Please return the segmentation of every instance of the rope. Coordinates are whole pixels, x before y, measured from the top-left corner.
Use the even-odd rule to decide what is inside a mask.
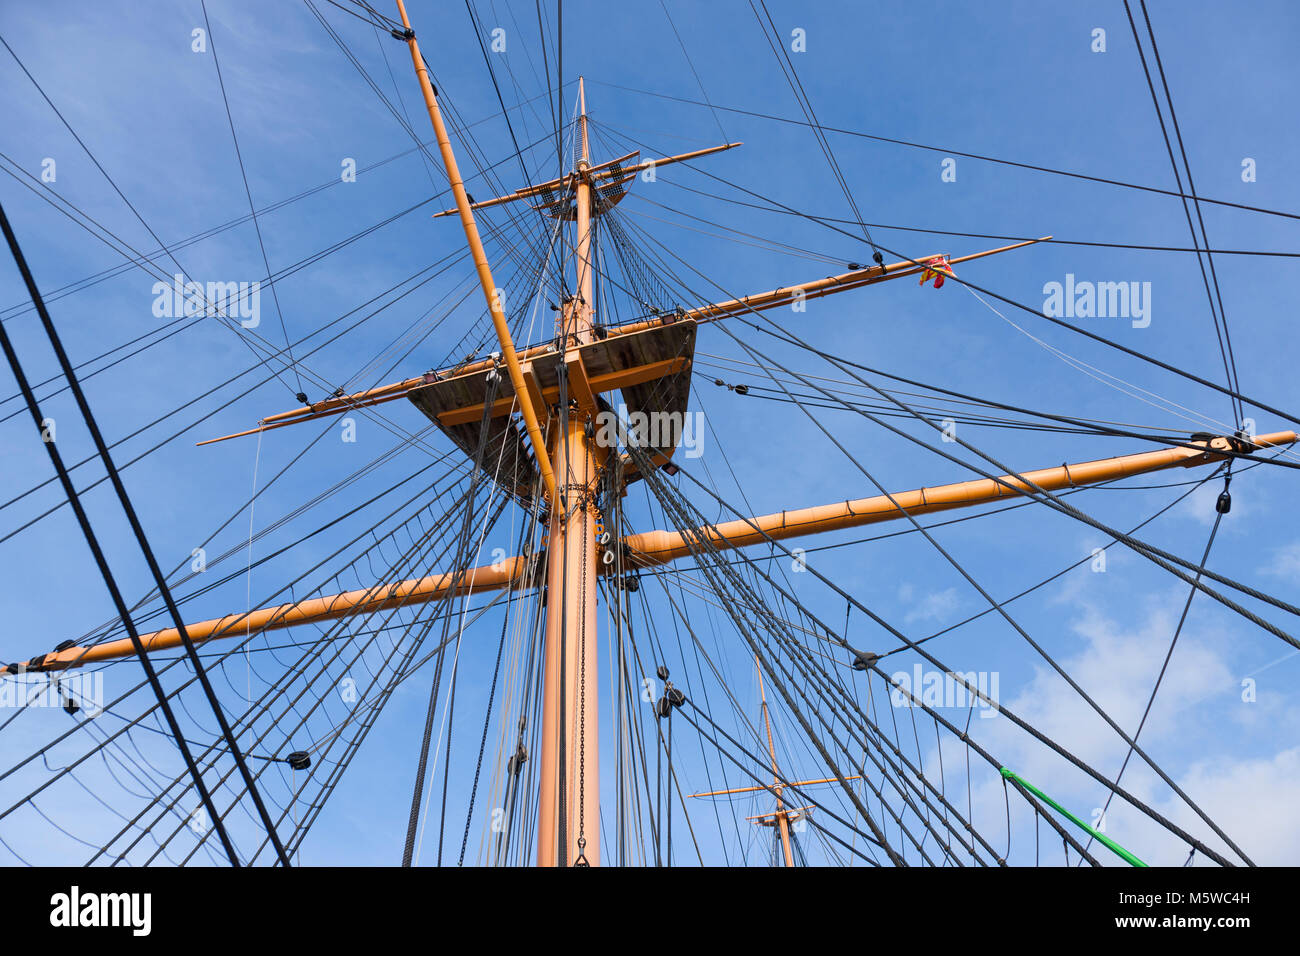
[[[1134,752],[1136,741],[1144,728],[1155,700],[1156,695],[1163,681],[1189,612],[1192,601],[1197,593],[1194,586],[1189,592],[1169,646],[1137,727],[1133,734],[1133,745],[1129,747],[1114,781],[1118,784]],[[1225,475],[1224,488],[1220,498],[1221,503],[1226,498],[1227,502],[1216,507],[1216,516],[1200,562],[1202,568],[1207,562],[1224,514],[1229,506],[1228,487],[1231,481],[1231,471]],[[1102,810],[1101,818],[1104,819],[1114,794],[1111,789]]]
[[[458,543],[455,561],[456,572],[446,597],[446,605],[450,605],[467,571],[465,560],[473,512],[472,505],[482,471],[482,461],[487,445],[494,401],[500,376],[489,375],[480,428],[479,442],[475,455],[464,521]],[[440,656],[431,688],[419,756],[402,862],[403,867],[411,867],[420,816],[421,801],[437,703],[443,660]],[[450,619],[449,615],[444,621],[444,638]]]
[[[195,763],[128,611],[124,600],[54,442],[44,442],[50,458],[118,612],[131,638],[133,646],[166,718],[195,786],[233,866],[241,866],[239,857],[217,813],[210,794]],[[64,374],[71,385],[106,466],[115,475],[112,464],[64,353],[2,204],[0,204],[0,223],[12,254],[58,356]],[[39,435],[44,419],[3,323],[0,323],[0,343],[29,408]]]

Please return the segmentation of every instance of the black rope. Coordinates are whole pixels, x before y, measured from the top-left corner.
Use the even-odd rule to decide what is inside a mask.
[[[124,625],[127,629],[134,648],[171,730],[195,786],[233,866],[241,866],[238,855],[222,823],[157,676],[141,641],[125,602],[54,442],[43,440],[54,468]],[[0,322],[0,343],[33,418],[38,434],[42,433],[44,419],[4,325]],[[9,246],[42,320],[50,332],[48,316],[5,212],[0,203],[0,223]],[[65,373],[71,381],[75,381],[63,355],[58,348]],[[102,451],[107,465],[107,451]]]
[[[796,126],[816,126],[823,131],[971,159],[1141,191],[1180,198],[1195,198],[1170,190],[1084,174],[943,147],[924,144],[866,133],[861,131],[832,126],[709,102],[704,102],[599,80],[591,80],[596,83],[636,94],[748,116]],[[1269,215],[1300,220],[1300,214],[1203,197],[1197,201]]]
[[[1206,263],[1201,256],[1201,239],[1208,250],[1209,242],[1196,197],[1190,168],[1178,129],[1172,101],[1162,67],[1158,64],[1167,104],[1182,153],[1183,167],[1188,177],[1187,190],[1191,195],[1201,230],[1200,236],[1192,219],[1187,197],[1180,199],[1186,221],[1197,255],[1197,262],[1208,302],[1228,385],[1234,390],[1239,390],[1235,366],[1230,360],[1225,340],[1227,321],[1211,254],[1207,253],[1210,270],[1207,276]],[[1146,81],[1179,193],[1183,193],[1182,178],[1156,89],[1129,2],[1125,0],[1124,5]],[[1238,400],[1233,399],[1232,410],[1239,428],[1245,413]],[[1147,25],[1154,51],[1156,41],[1148,18]],[[1142,4],[1144,16],[1147,8]],[[1211,277],[1214,288],[1211,292]]]
[[[1169,646],[1137,727],[1132,736],[1132,742],[1114,780],[1117,786],[1136,748],[1136,742],[1145,726],[1159,689],[1164,679],[1196,593],[1194,586],[1188,594]],[[1229,487],[1231,480],[1230,471],[1225,477],[1224,488],[1216,508],[1216,516],[1200,562],[1202,568],[1207,561],[1223,517],[1230,506]],[[1101,815],[1103,822],[1114,795],[1114,790],[1109,790]],[[1091,835],[1088,842],[1089,847],[1094,839]]]
[[[228,98],[215,46],[215,42],[206,7],[206,0],[200,0],[209,43],[235,151],[261,255],[268,275],[271,271],[260,224],[258,219],[233,120],[233,115]],[[298,399],[304,401],[302,381],[294,360],[283,312],[278,299],[278,286],[272,283],[271,288],[273,302],[281,325],[288,353],[289,363],[294,372],[298,387]]]
[[[44,329],[76,400],[79,409],[156,585],[170,613],[191,665],[220,727],[221,732],[283,866],[290,865],[272,822],[240,751],[175,602],[102,435],[44,303],[7,217],[0,205],[0,217],[9,246],[39,315]],[[63,471],[60,479],[71,483]],[[132,644],[140,644],[136,635]]]
[[[1129,355],[1142,361],[1258,408],[1275,414],[1295,424],[1300,424],[1300,413],[1289,413],[1256,399],[1240,394],[1236,389],[1226,387],[1081,327],[1070,323],[955,275],[950,274],[949,278],[973,290],[980,292],[1025,312]],[[855,235],[762,194],[686,163],[688,167],[740,191],[764,200],[811,221],[819,222],[828,228],[860,241]],[[873,243],[876,247],[897,258],[919,268],[924,267],[924,263],[877,243]]]
[[[483,458],[488,444],[493,406],[500,374],[488,374],[488,382],[480,428],[480,433],[462,526],[456,551],[453,578],[448,588],[445,603],[449,609],[467,573],[466,560],[472,527],[473,505],[481,476]],[[443,659],[440,655],[431,686],[420,750],[402,861],[403,868],[412,865],[420,814],[422,797],[443,666]],[[444,638],[450,625],[451,614],[447,614],[444,620]],[[439,847],[439,863],[441,854],[441,833]]]
[[[1010,614],[1003,605],[984,589],[976,580],[917,520],[911,513],[907,512],[874,476],[809,412],[810,418],[824,433],[890,502],[958,572],[1003,618],[1070,686],[1133,750],[1140,754],[1153,771],[1236,852],[1249,863],[1249,859],[1174,781],[1123,730],[1118,724]],[[1028,484],[1050,501],[1050,493],[1017,475]],[[1085,514],[1065,503],[1064,507],[1070,513],[1088,518]],[[961,444],[984,457],[989,457],[958,438]],[[1126,537],[1130,541],[1138,540],[1108,528],[1108,533]],[[1102,527],[1106,526],[1089,518],[1089,522]],[[903,409],[909,408],[905,404],[893,399]],[[1194,588],[1200,581],[1193,581]]]

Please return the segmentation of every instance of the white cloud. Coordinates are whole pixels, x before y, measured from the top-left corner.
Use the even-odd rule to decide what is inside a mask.
[[[1211,630],[1202,632],[1194,615],[1187,622],[1138,742],[1181,789],[1258,864],[1294,864],[1300,860],[1300,822],[1290,809],[1300,788],[1300,747],[1276,745],[1278,727],[1290,726],[1291,706],[1272,687],[1261,687],[1258,703],[1242,704],[1240,675],[1219,648],[1232,645]],[[1135,731],[1166,653],[1183,604],[1173,589],[1119,621],[1096,602],[1081,599],[1069,628],[1083,643],[1073,655],[1055,655],[1064,669],[1130,736]],[[1054,671],[1044,663],[1014,696],[1004,690],[1003,701],[1018,716],[1111,780],[1128,752],[1123,739]],[[995,757],[1091,822],[1105,797],[1105,788],[1008,721],[975,722],[976,737]],[[1117,797],[1107,813],[1106,833],[1153,865],[1181,865],[1187,855],[1186,843]],[[1149,806],[1231,860],[1236,856],[1202,819],[1138,757],[1131,758],[1121,785]],[[994,776],[976,786],[975,819],[995,833],[1006,831],[1002,783]],[[1033,846],[1032,817],[1013,805],[1017,847]],[[1105,864],[1120,862],[1108,851],[1094,844],[1094,855]],[[1244,734],[1240,741],[1226,729],[1231,726]],[[1058,838],[1053,859],[1062,859]],[[1287,654],[1258,672],[1291,658]]]
[[[954,586],[941,591],[929,593],[918,600],[914,600],[911,585],[905,585],[900,591],[900,599],[904,601],[912,601],[912,606],[905,612],[904,621],[909,624],[927,621],[942,622],[952,617],[962,603]]]
[[[1262,573],[1293,580],[1300,579],[1300,541],[1275,550],[1270,562],[1261,568]]]
[[[1293,812],[1293,795],[1300,791],[1300,747],[1292,747],[1270,755],[1235,758],[1211,757],[1197,761],[1176,777],[1179,785],[1256,865],[1295,865],[1300,859],[1300,820]],[[1190,850],[1180,838],[1116,799],[1109,815],[1107,833],[1152,865],[1182,865]],[[1187,804],[1143,767],[1125,783],[1159,813],[1232,862],[1242,861]],[[1214,863],[1200,853],[1193,862]]]
[[[1085,603],[1071,630],[1086,642],[1079,654],[1060,662],[1063,668],[1130,736],[1135,731],[1166,653],[1177,622],[1175,603],[1151,605],[1139,624],[1125,628],[1094,604]],[[1046,664],[1039,666],[1032,681],[1008,704],[1020,716],[1094,766],[1117,768],[1127,748],[1123,741],[1068,683]],[[1191,704],[1235,688],[1235,678],[1225,662],[1192,634],[1184,633],[1165,675],[1140,741],[1145,746],[1158,741],[1173,730],[1186,731],[1185,711]]]

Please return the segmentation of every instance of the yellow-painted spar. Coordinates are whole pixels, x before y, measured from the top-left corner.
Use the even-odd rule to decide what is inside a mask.
[[[889,496],[885,495],[731,521],[701,531],[703,537],[718,549],[732,549],[760,543],[770,538],[778,540],[898,519],[906,514],[918,515],[976,505],[1020,495],[1029,489],[1026,480],[1048,491],[1107,481],[1174,467],[1192,467],[1222,460],[1225,456],[1215,451],[1231,451],[1233,440],[1220,437],[1205,441],[1188,441],[1188,445],[1119,457],[1066,465],[1021,473],[1025,481],[1009,476],[922,488]],[[627,537],[631,563],[646,566],[660,565],[691,554],[693,540],[678,532],[650,531]],[[1255,437],[1257,449],[1294,443],[1298,438],[1295,432],[1287,431]]]
[[[941,254],[932,255],[861,269],[688,310],[669,318],[709,322],[740,314],[785,306],[798,298],[817,298],[921,273],[926,262]],[[360,408],[368,407],[403,398],[411,391],[434,381],[433,377],[420,376],[353,394],[340,396],[292,410],[265,416],[258,427],[197,443],[203,445],[251,435]],[[443,381],[462,375],[472,375],[492,367],[494,361],[487,359],[467,363],[437,374],[436,379]],[[978,252],[949,260],[950,266],[1013,250],[1051,239],[1046,237]],[[656,318],[607,327],[607,337],[632,334],[663,323],[664,319]],[[549,343],[528,348],[514,354],[526,364],[532,359],[550,353],[554,346]],[[622,387],[623,381],[611,378],[604,390]],[[517,394],[522,394],[512,372],[511,379]]]
[[[760,821],[759,825],[770,826],[774,824],[780,825],[780,821],[784,819],[788,824],[797,820],[800,814],[815,809],[815,804],[802,807],[796,808],[785,808],[778,811],[744,817],[744,819]],[[786,866],[794,866],[792,856],[786,856]],[[796,783],[789,786],[800,786]],[[845,779],[855,779],[850,777]],[[768,823],[769,819],[773,823]]]
[[[406,39],[454,196],[469,247],[509,374],[543,482],[550,500],[556,501],[556,483],[537,415],[525,386],[522,372],[502,307],[498,288],[494,281],[438,103],[403,2],[397,0],[397,5],[406,33]]]
[[[914,259],[902,260],[882,267],[876,266],[743,297],[739,299],[708,305],[685,311],[682,316],[702,323],[742,314],[785,306],[799,299],[817,298],[851,290],[893,279],[911,276],[925,271],[927,261],[944,257],[941,253]],[[1051,235],[949,259],[950,266],[1025,247],[1036,243],[1051,240]],[[652,319],[627,324],[611,329],[610,333],[629,334],[655,325],[660,320]]]
[[[237,637],[249,633],[282,629],[302,624],[332,620],[355,614],[364,614],[427,603],[448,595],[456,578],[455,573],[447,573],[263,608],[186,625],[189,636],[196,645],[218,638]],[[25,665],[27,670],[60,670],[134,655],[133,645],[128,638],[83,648],[75,647],[34,659]],[[468,570],[451,596],[504,589],[522,579],[526,565],[525,559],[516,556],[496,564]],[[182,646],[176,628],[167,629],[139,636],[146,651],[155,652]],[[16,666],[7,664],[0,673],[13,673]]]
[[[1003,476],[894,493],[897,506],[884,495],[727,522],[699,532],[719,550],[731,550],[771,539],[780,540],[898,519],[904,517],[979,505],[1018,495],[1027,487],[1019,478]],[[455,576],[449,573],[231,615],[186,626],[195,644],[221,637],[237,637],[251,631],[272,630],[391,608],[427,603],[445,595]],[[1189,442],[1190,448],[1182,446],[1025,472],[1022,477],[1047,490],[1094,484],[1176,467],[1194,467],[1222,461],[1236,439],[1216,438]],[[686,535],[656,529],[623,538],[631,564],[645,568],[665,564],[692,553]],[[87,647],[74,647],[40,656],[23,666],[33,670],[56,670],[134,655],[129,638]],[[516,556],[499,563],[467,570],[457,594],[523,586],[524,559]],[[175,628],[140,636],[146,650],[159,651],[181,646]],[[1294,430],[1256,436],[1254,450],[1292,444],[1298,440]],[[0,668],[0,674],[14,671],[12,665]]]
[[[600,181],[617,177],[620,182],[642,171],[709,155],[741,146],[742,142],[734,142],[690,152],[646,161],[627,167],[620,165],[640,154],[635,151],[597,166],[590,167],[587,178],[593,181]],[[535,197],[573,186],[576,178],[569,176],[562,179],[556,179],[543,183],[524,187],[510,194],[472,203],[471,209],[489,208],[511,202]],[[432,218],[439,218],[458,213],[454,208],[433,214]]]
[[[763,791],[767,791],[773,788],[766,785],[758,785],[749,787],[737,788],[699,793],[688,795],[693,798],[701,798]],[[782,785],[788,787],[801,787],[839,782],[839,778],[831,777],[812,780],[797,781]],[[844,781],[850,780],[861,779],[860,775],[852,775],[844,777]],[[754,819],[752,816],[745,819]]]

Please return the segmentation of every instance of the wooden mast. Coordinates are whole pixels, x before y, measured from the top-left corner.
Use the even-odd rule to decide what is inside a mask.
[[[782,797],[783,788],[780,777],[775,754],[768,707],[759,659],[756,657],[761,704],[773,776],[777,807],[774,816],[774,823],[778,828],[786,867],[794,867],[790,836],[789,815],[785,809]]]
[[[558,489],[551,508],[547,562],[545,665],[542,712],[537,859],[540,866],[599,865],[599,781],[597,597],[596,487],[608,449],[598,447],[591,423],[598,410],[577,347],[594,340],[592,227],[595,215],[591,182],[584,86],[580,77],[575,232],[575,295],[562,305],[557,328],[565,355],[568,407],[557,407],[552,454],[558,472]]]
[[[765,728],[773,782],[771,786],[753,786],[691,794],[692,798],[723,796],[769,791],[776,797],[776,811],[745,818],[753,821],[756,826],[776,828],[783,852],[783,866],[791,868],[795,866],[792,848],[791,823],[806,816],[813,807],[807,806],[795,808],[788,807],[783,793],[787,787],[798,788],[840,781],[838,777],[798,781],[787,784],[782,781],[777,763],[763,678],[759,659],[756,655],[762,714]],[[860,775],[844,777],[845,781],[862,779]]]
[[[539,865],[591,865],[599,862],[599,805],[596,590],[598,571],[595,532],[595,490],[603,455],[587,432],[597,409],[576,348],[592,340],[593,297],[592,224],[594,210],[583,81],[579,79],[579,157],[576,174],[576,295],[560,308],[558,327],[572,399],[547,423],[553,440],[548,451],[514,346],[437,100],[402,0],[396,0],[405,35],[475,265],[549,501],[549,536],[538,834]]]
[[[500,345],[507,369],[546,490],[553,501],[555,494],[555,481],[536,413],[524,384],[523,374],[502,308],[500,291],[495,284],[468,197],[427,70],[402,0],[396,0],[412,59],[426,104],[474,263]]]

